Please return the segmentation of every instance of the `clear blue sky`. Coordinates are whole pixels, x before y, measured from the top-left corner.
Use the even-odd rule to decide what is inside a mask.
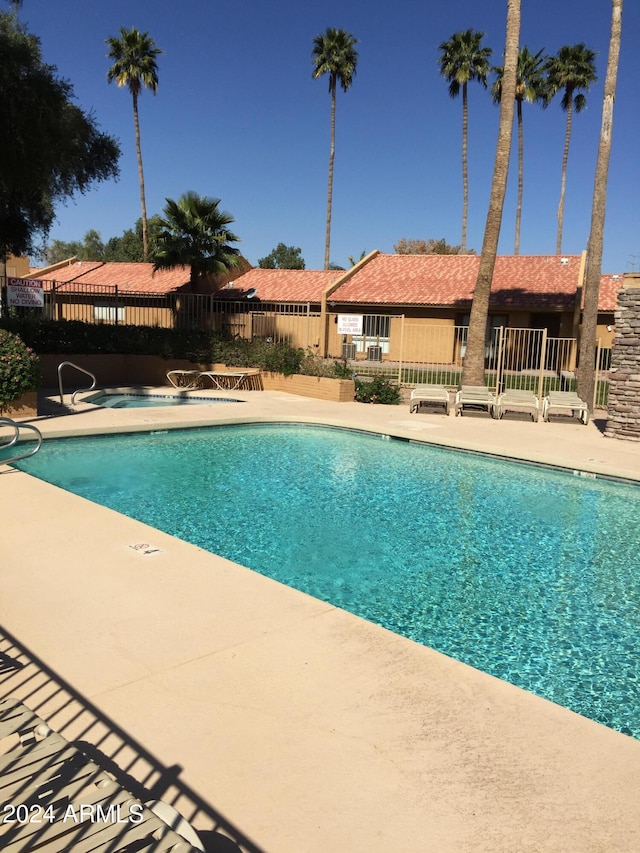
[[[460,29],[484,30],[495,64],[503,64],[506,2],[455,0],[445,3],[417,3],[413,0],[324,0],[248,0],[227,6],[205,0],[92,0],[25,0],[19,17],[42,42],[43,57],[73,84],[78,104],[94,113],[102,129],[119,138],[122,147],[121,176],[60,207],[49,239],[80,240],[88,228],[96,228],[105,240],[134,225],[140,209],[130,93],[107,83],[106,38],[123,27],[147,30],[163,53],[159,58],[159,88],[156,97],[146,90],[139,100],[148,215],[160,213],[167,197],[176,199],[187,190],[223,199],[221,207],[233,214],[242,252],[253,265],[280,242],[300,247],[308,269],[323,267],[329,138],[330,101],[326,79],[311,80],[312,39],[328,27],[344,28],[358,38],[359,66],[350,91],[338,93],[331,260],[343,266],[364,250],[390,252],[399,238],[444,238],[451,243],[460,243],[462,206],[461,153],[461,98],[450,99],[437,65],[438,45]],[[607,0],[522,0],[521,45],[554,54],[561,45],[582,42],[597,52],[598,81],[587,96],[588,108],[574,119],[567,180],[563,253],[580,253],[587,244],[612,7]],[[640,24],[639,4],[628,0],[623,10],[623,40],[615,111],[603,263],[603,272],[640,270],[640,107],[638,99]],[[521,238],[521,254],[554,253],[565,120],[558,98],[547,110],[525,104],[525,182]],[[478,83],[469,85],[469,248],[481,249],[495,150],[499,110]],[[517,163],[514,147],[499,252],[513,253]]]

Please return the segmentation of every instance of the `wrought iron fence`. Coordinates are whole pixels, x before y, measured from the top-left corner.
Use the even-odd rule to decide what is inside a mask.
[[[311,303],[268,303],[255,299],[236,300],[221,298],[221,294],[154,294],[128,291],[119,287],[57,283],[43,282],[43,305],[39,308],[11,308],[15,313],[30,313],[42,318],[74,320],[92,324],[137,325],[187,329],[194,328],[223,332],[233,337],[288,343],[313,353],[321,353],[326,342],[327,358],[345,360],[358,376],[381,374],[404,386],[423,384],[443,385],[453,389],[459,387],[467,342],[468,327],[427,319],[409,318],[401,314],[363,314],[361,334],[338,334],[338,313],[329,313],[324,327],[318,306]],[[489,387],[498,390],[506,388],[529,389],[543,397],[549,390],[575,390],[577,343],[575,339],[549,337],[545,329],[499,327],[489,328],[485,349],[485,381]],[[607,405],[610,350],[598,347],[595,404]],[[0,293],[0,304],[7,310],[6,291]],[[0,280],[0,292],[6,287],[6,280]]]

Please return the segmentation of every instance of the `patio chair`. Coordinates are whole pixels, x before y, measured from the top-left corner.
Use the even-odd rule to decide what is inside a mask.
[[[500,420],[506,411],[527,412],[530,414],[533,422],[539,421],[540,407],[539,399],[531,390],[507,389],[498,396],[495,408],[495,416]]]
[[[496,404],[496,395],[486,386],[472,386],[462,385],[456,394],[455,399],[455,415],[462,415],[465,407],[472,409],[486,409],[489,414],[493,417]]]
[[[11,806],[3,808],[2,853],[16,853],[36,849],[45,853],[66,853],[70,851],[98,853],[126,849],[144,849],[145,853],[191,853],[205,849],[192,827],[170,805],[153,801],[145,805],[120,785],[114,778],[73,744],[54,731],[37,715],[17,699],[10,698],[0,701],[0,801]]]
[[[542,413],[544,421],[548,423],[551,409],[570,412],[572,417],[578,417],[584,425],[588,424],[589,418],[589,412],[588,407],[585,401],[579,397],[577,393],[572,391],[549,391],[547,396],[543,397]]]
[[[450,409],[450,397],[448,389],[443,386],[431,385],[418,385],[411,391],[410,402],[410,413],[417,412],[422,404],[431,404],[444,406],[445,412],[448,416]]]

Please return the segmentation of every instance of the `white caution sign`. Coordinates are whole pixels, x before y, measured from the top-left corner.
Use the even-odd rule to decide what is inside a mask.
[[[16,307],[44,307],[44,294],[42,281],[18,278],[9,278],[7,284],[7,295],[8,305]]]

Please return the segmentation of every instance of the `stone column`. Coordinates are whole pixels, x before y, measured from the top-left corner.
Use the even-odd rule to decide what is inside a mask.
[[[625,276],[625,284],[632,284],[618,293],[618,301],[615,316],[615,336],[612,349],[608,406],[608,419],[604,436],[640,442],[640,293],[635,276]]]

